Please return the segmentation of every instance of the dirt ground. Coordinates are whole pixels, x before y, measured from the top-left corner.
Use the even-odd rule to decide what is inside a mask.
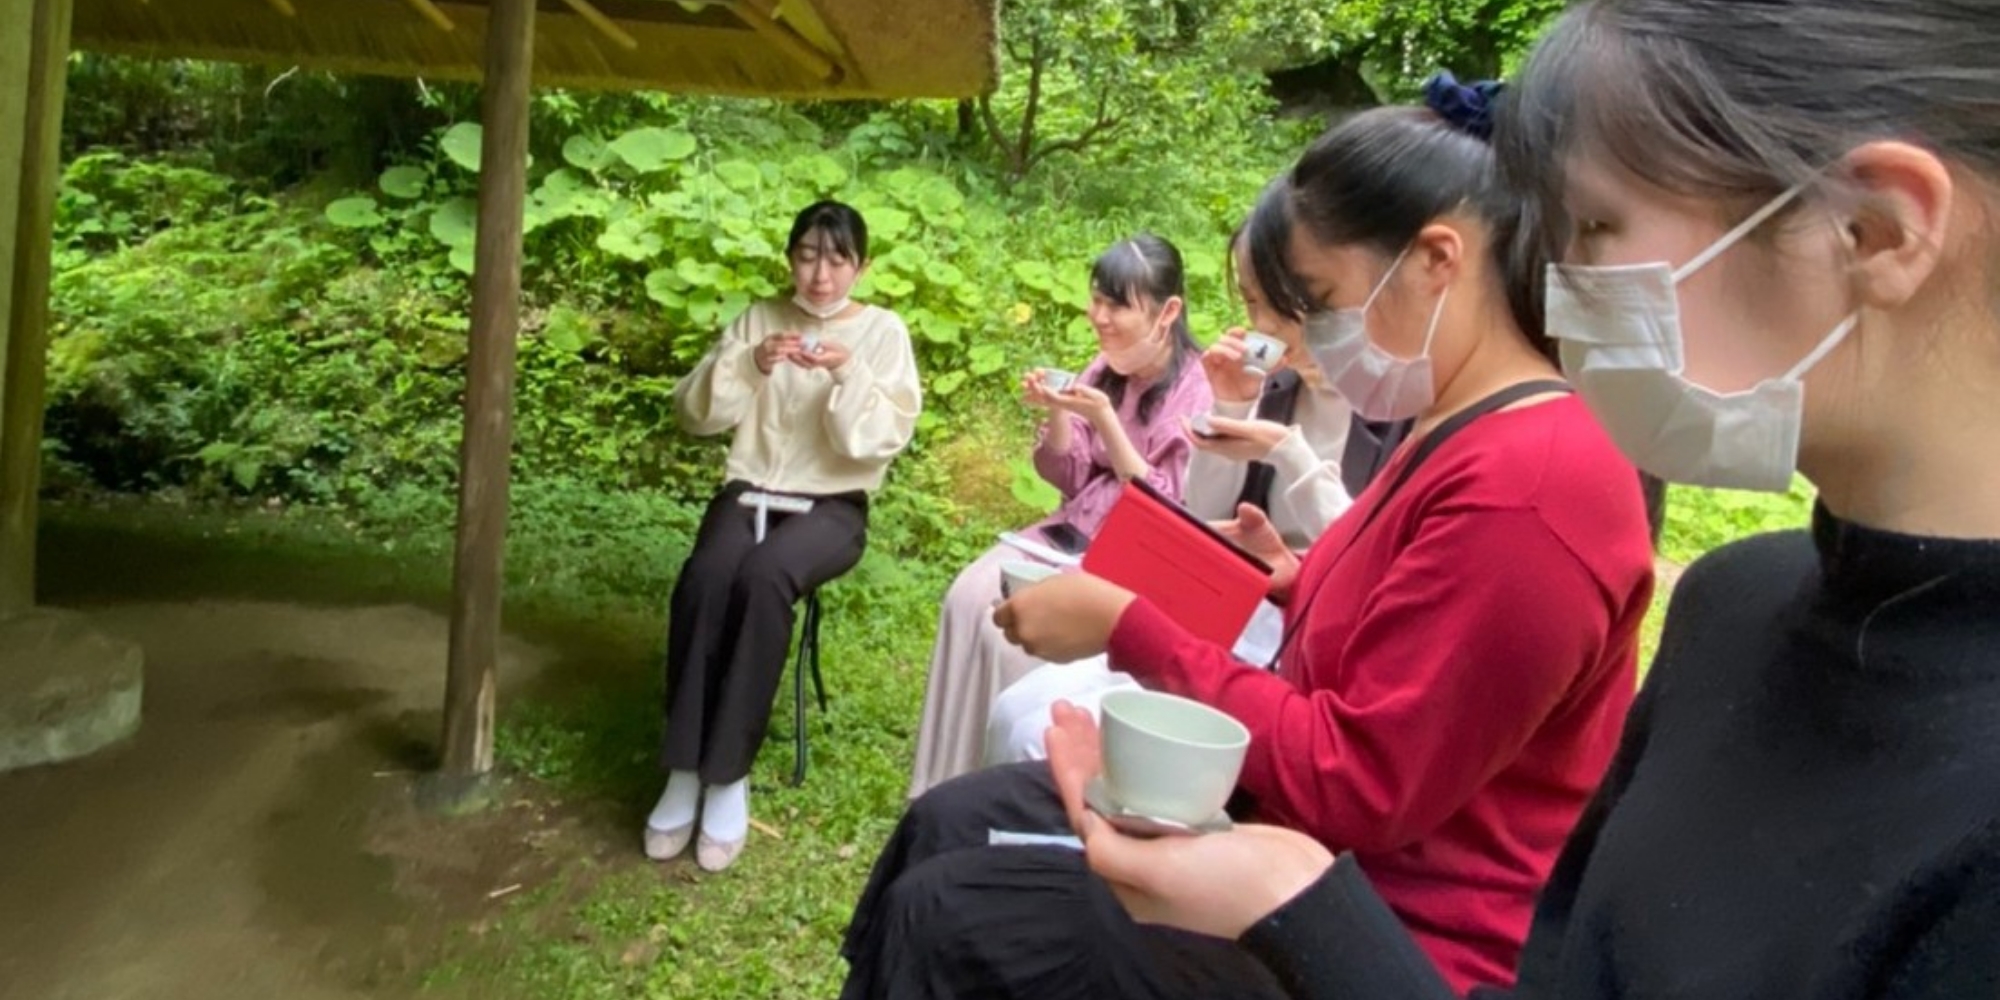
[[[140,642],[147,653],[142,730],[128,743],[83,761],[0,776],[0,1000],[340,1000],[410,996],[420,972],[454,934],[473,933],[514,892],[546,880],[562,860],[614,851],[611,821],[566,814],[518,789],[505,792],[502,806],[469,818],[441,819],[417,812],[412,797],[414,774],[428,765],[441,695],[447,622],[437,614],[409,606],[323,607],[282,603],[199,601],[112,605],[89,609],[102,629]],[[502,656],[503,693],[550,661],[541,650],[510,640]]]

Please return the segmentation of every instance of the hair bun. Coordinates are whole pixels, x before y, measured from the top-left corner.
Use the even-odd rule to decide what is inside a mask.
[[[1495,103],[1505,84],[1499,81],[1482,81],[1471,84],[1461,84],[1451,72],[1436,73],[1424,86],[1425,104],[1455,129],[1483,141],[1490,139],[1493,128]]]

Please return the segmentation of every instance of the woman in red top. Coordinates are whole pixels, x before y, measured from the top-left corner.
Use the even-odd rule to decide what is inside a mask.
[[[1417,419],[1411,440],[1300,562],[1254,509],[1244,508],[1230,530],[1277,569],[1272,592],[1286,604],[1287,636],[1276,674],[1242,666],[1126,590],[1080,573],[1026,588],[995,613],[1006,634],[1036,656],[1059,662],[1103,652],[1146,685],[1196,698],[1232,714],[1253,732],[1235,812],[1303,831],[1331,849],[1349,851],[1455,988],[1509,981],[1537,891],[1607,763],[1635,688],[1636,636],[1652,590],[1649,536],[1635,472],[1566,387],[1540,344],[1532,290],[1538,262],[1513,257],[1521,220],[1496,183],[1492,154],[1464,102],[1479,92],[1440,86],[1431,109],[1384,109],[1350,118],[1313,145],[1291,174],[1294,229],[1288,261],[1321,311],[1308,320],[1308,343],[1325,374],[1366,419]],[[1134,924],[1073,848],[987,845],[991,830],[1068,832],[1043,764],[975,773],[915,802],[881,860],[848,934],[849,996],[1189,997],[1278,995],[1263,971],[1228,942]]]

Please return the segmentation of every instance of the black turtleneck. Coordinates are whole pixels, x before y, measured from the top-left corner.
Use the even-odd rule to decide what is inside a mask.
[[[1754,538],[1720,549],[1691,566],[1674,596],[1660,650],[1604,786],[1579,823],[1544,891],[1520,966],[1518,998],[2000,998],[2000,542],[1918,538],[1845,524],[1821,509],[1812,530]],[[1322,882],[1251,931],[1244,940],[1304,997],[1437,996],[1443,987],[1412,972],[1409,946],[1347,858]]]

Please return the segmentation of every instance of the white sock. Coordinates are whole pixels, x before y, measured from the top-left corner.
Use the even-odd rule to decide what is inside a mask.
[[[735,782],[707,788],[704,796],[701,825],[702,832],[714,840],[728,842],[739,841],[747,835],[749,815],[748,808],[748,777]]]
[[[697,773],[690,771],[671,771],[665,789],[647,821],[649,827],[663,833],[673,831],[691,824],[695,819],[701,786]]]

